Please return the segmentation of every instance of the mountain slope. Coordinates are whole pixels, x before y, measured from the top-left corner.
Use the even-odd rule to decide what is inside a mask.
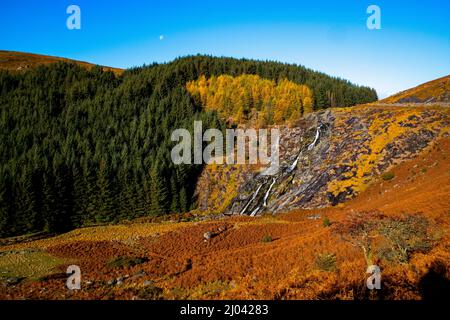
[[[389,97],[380,101],[380,103],[450,103],[450,75],[425,83],[411,89],[406,90]]]
[[[325,207],[336,205],[356,196],[384,174],[388,174],[391,167],[415,156],[438,139],[449,134],[450,109],[435,107],[386,107],[374,105],[349,108],[330,109],[308,115],[293,128],[281,127],[280,152],[281,170],[274,176],[266,176],[259,174],[264,168],[257,170],[250,167],[208,166],[200,177],[197,193],[200,208],[206,211],[210,210],[216,212],[225,207],[228,214],[237,214],[254,215],[266,212],[277,213],[301,208],[306,209]],[[229,182],[234,188],[228,187]]]
[[[251,218],[247,216],[252,207],[241,216],[185,217],[157,223],[138,221],[124,225],[83,228],[51,238],[0,247],[0,299],[329,299],[433,299],[448,295],[450,250],[449,224],[450,160],[449,109],[428,106],[412,107],[366,105],[351,108],[333,109],[312,113],[293,128],[283,127],[282,166],[293,169],[277,176],[280,184],[275,186],[269,199],[268,214]],[[214,200],[222,204],[221,194],[238,207],[242,201],[237,196],[233,201],[233,192],[245,198],[252,194],[260,181],[256,178],[258,168],[206,167],[204,174],[214,174],[211,184],[204,176],[198,194],[211,194],[207,188],[230,187],[216,192]],[[82,290],[68,291],[65,286],[67,265],[79,265],[83,273]],[[368,264],[376,264],[382,269],[382,285],[380,290],[369,291],[366,286]],[[340,204],[332,207],[329,192],[339,191],[335,196]],[[311,209],[294,209],[305,205]]]
[[[46,276],[37,281],[25,280],[18,284],[7,284],[0,286],[0,299],[97,299],[101,297],[111,299],[371,299],[425,299],[445,293],[445,279],[449,279],[448,266],[450,259],[448,228],[449,222],[448,210],[450,141],[448,137],[436,141],[433,145],[420,152],[418,156],[392,168],[395,178],[375,183],[353,200],[340,207],[306,210],[295,210],[290,213],[251,218],[244,216],[203,221],[152,223],[136,223],[125,225],[79,229],[53,238],[9,246],[0,247],[0,268],[5,268],[10,278],[34,275],[22,267],[29,261],[36,261],[36,256],[57,259],[61,266],[55,270],[51,265],[33,269]],[[430,247],[412,250],[406,264],[389,260],[382,242],[374,245],[382,272],[382,289],[371,293],[366,287],[366,264],[361,249],[342,239],[335,231],[335,227],[347,224],[353,212],[362,212],[369,218],[371,212],[382,210],[388,222],[415,212],[426,218],[432,230],[431,236],[437,239]],[[65,267],[75,263],[83,269],[82,290],[68,291],[65,287]],[[108,263],[119,257],[147,257],[140,263],[113,269]],[[205,241],[203,234],[212,231],[212,239]],[[440,283],[427,281],[433,273]]]
[[[193,56],[177,59],[169,63],[146,66],[125,71],[120,77],[99,68],[85,68],[77,64],[61,62],[28,69],[24,72],[0,72],[0,210],[0,236],[11,236],[41,231],[58,232],[85,225],[118,221],[133,218],[184,212],[193,207],[192,194],[202,165],[175,165],[171,159],[171,150],[175,144],[170,138],[174,129],[185,128],[192,133],[194,120],[202,120],[204,128],[225,129],[225,121],[219,119],[218,114],[203,107],[186,89],[188,82],[224,74],[235,76],[250,74],[283,83],[282,92],[291,87],[307,89],[307,98],[301,100],[309,111],[313,105],[316,110],[333,106],[346,106],[374,101],[378,98],[373,89],[356,85],[297,65],[241,59]],[[301,105],[278,102],[285,106],[295,120],[301,114]],[[243,107],[246,95],[235,95]],[[282,99],[295,96],[282,94]]]
[[[44,55],[21,52],[17,52],[11,51],[0,50],[0,69],[12,71],[24,71],[35,67],[41,65],[46,65],[58,62],[74,63],[88,69],[90,69],[95,66],[94,64],[82,61],[73,60],[65,58]],[[122,69],[102,66],[103,71],[113,71],[116,75],[120,75],[123,71]]]

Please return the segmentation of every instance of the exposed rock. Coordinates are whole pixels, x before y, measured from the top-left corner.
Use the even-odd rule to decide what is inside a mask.
[[[13,286],[18,284],[25,278],[19,277],[9,277],[5,279],[4,284],[4,285],[9,286]]]
[[[205,240],[205,241],[209,240],[213,237],[213,233],[208,231],[209,232],[205,232],[203,236]]]
[[[280,127],[280,169],[275,176],[265,176],[259,171],[248,171],[246,180],[237,187],[236,195],[225,210],[224,214],[241,214],[253,216],[266,212],[274,213],[299,208],[317,208],[338,204],[357,195],[367,185],[395,164],[412,158],[428,146],[439,136],[445,136],[449,123],[448,113],[444,110],[428,109],[382,108],[373,106],[348,109],[334,109],[310,114],[294,128]]]
[[[107,284],[111,286],[115,284],[116,282],[116,280],[114,279],[112,279],[108,281]]]

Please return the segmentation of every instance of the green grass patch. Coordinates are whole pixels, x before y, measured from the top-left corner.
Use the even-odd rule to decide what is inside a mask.
[[[325,217],[323,220],[323,225],[324,227],[328,227],[331,226],[331,222],[328,217]]]
[[[40,278],[57,272],[56,267],[64,263],[66,261],[46,253],[38,251],[34,252],[23,252],[19,251],[0,255],[0,278],[16,277],[19,278],[27,278],[32,280],[36,280]]]

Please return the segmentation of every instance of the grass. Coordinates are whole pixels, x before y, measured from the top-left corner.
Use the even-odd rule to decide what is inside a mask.
[[[14,71],[14,72],[27,70],[27,69],[36,67],[40,65],[47,65],[52,63],[61,62],[65,62],[74,63],[78,65],[87,69],[90,69],[96,65],[94,64],[82,61],[73,60],[65,58],[50,56],[20,52],[8,51],[0,50],[0,69],[4,69]],[[124,70],[116,68],[103,66],[103,70],[107,71],[111,71],[118,75],[122,74]]]
[[[105,226],[87,227],[78,229],[50,238],[33,241],[33,247],[40,248],[46,248],[58,245],[63,245],[78,241],[117,241],[125,243],[132,243],[136,241],[136,239],[146,237],[163,234],[184,227],[190,223],[175,223],[163,222],[161,223],[137,223]],[[19,250],[29,247],[29,243],[19,243],[11,245],[7,245],[0,248],[0,252],[10,250]]]
[[[31,252],[27,253],[13,252],[15,253],[10,253],[0,256],[0,277],[3,278],[13,277],[22,278],[27,278],[35,280],[48,275],[54,273],[56,267],[62,264],[64,260],[52,256],[43,252]]]

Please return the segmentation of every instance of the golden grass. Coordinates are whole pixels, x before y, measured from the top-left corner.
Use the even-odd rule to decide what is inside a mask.
[[[171,223],[173,222],[164,222],[162,223],[147,223],[137,224],[104,226],[90,227],[78,229],[69,232],[55,237],[35,241],[28,243],[22,243],[1,247],[0,246],[0,251],[18,250],[31,247],[34,248],[46,249],[50,247],[62,245],[69,243],[81,241],[117,241],[125,243],[133,243],[141,238],[164,234],[164,233],[184,227],[193,223],[189,222]]]
[[[380,103],[396,103],[402,99],[411,97],[415,97],[424,101],[430,98],[435,97],[440,97],[449,92],[450,92],[450,75],[449,75],[420,85],[411,89],[406,90],[398,93],[394,95],[380,101]]]

